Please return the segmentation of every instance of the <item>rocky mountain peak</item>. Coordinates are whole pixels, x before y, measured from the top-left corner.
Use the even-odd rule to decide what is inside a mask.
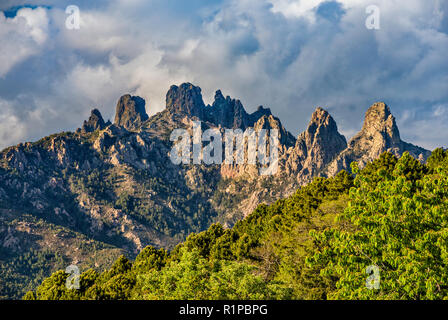
[[[166,96],[166,105],[168,110],[173,114],[186,114],[186,115],[199,117],[201,119],[203,118],[204,108],[205,107],[202,96],[201,88],[190,83],[184,83],[179,86],[173,85],[169,90]]]
[[[370,107],[366,112],[363,126],[360,132],[351,139],[347,148],[328,166],[326,176],[332,176],[343,169],[350,170],[350,164],[355,161],[362,167],[367,163],[376,159],[383,153],[387,151],[399,157],[406,151],[413,157],[422,161],[426,161],[430,154],[429,151],[405,142],[401,140],[399,131],[394,117],[391,112],[389,107],[383,102],[377,102]]]
[[[257,120],[261,118],[264,116],[268,117],[272,115],[270,108],[264,108],[263,106],[259,106],[255,112],[250,115],[251,121],[254,122],[259,121]]]
[[[253,114],[248,114],[240,100],[231,98],[230,96],[224,96],[221,90],[216,90],[213,104],[205,106],[202,96],[201,88],[190,83],[184,83],[179,86],[173,85],[169,90],[166,97],[167,110],[174,115],[183,115],[196,117],[203,121],[225,128],[241,129],[244,130],[253,126],[264,116],[268,117],[272,115],[271,110],[260,106]],[[291,138],[295,140],[292,136],[287,138],[290,143]]]
[[[401,142],[399,131],[395,121],[394,117],[391,113],[390,108],[383,102],[377,102],[370,107],[366,112],[363,127],[360,134],[368,137],[372,137],[380,135],[384,139],[386,144],[391,146]]]
[[[89,118],[86,122],[85,120],[81,130],[84,133],[93,132],[98,129],[102,130],[109,124],[105,122],[99,110],[97,109],[93,109]]]
[[[226,128],[239,128],[244,129],[249,126],[249,117],[240,100],[232,99],[228,95],[225,99],[220,89],[215,94],[215,99],[212,105],[207,107],[205,111],[204,118],[208,121]]]
[[[215,93],[215,98],[214,96],[215,103],[224,101],[225,99],[224,95],[223,95],[221,90],[217,90]]]
[[[346,147],[346,141],[345,137],[341,135],[338,131],[337,125],[333,118],[327,111],[320,107],[318,107],[313,113],[309,124],[305,132],[300,135],[299,138],[301,137],[305,140],[307,145],[310,146],[318,144],[319,145],[324,145],[324,147],[332,147],[329,145],[333,144],[340,151]]]
[[[369,108],[366,112],[366,119],[373,119],[377,121],[378,122],[384,121],[386,120],[392,115],[389,107],[386,103],[382,102],[377,102],[370,106]]]
[[[346,138],[338,132],[338,129],[335,121],[327,111],[319,107],[315,111],[312,115],[307,129],[299,135],[294,148],[291,152],[286,164],[286,169],[287,173],[296,175],[299,183],[303,184],[310,181],[313,177],[317,175],[343,150],[347,147]]]
[[[278,130],[279,137],[279,141],[281,145],[287,148],[295,146],[295,140],[294,136],[283,127],[280,120],[271,114],[265,114],[255,119],[257,119],[253,126],[256,132],[261,129],[270,130],[274,129]]]
[[[327,120],[332,119],[332,118],[327,111],[320,107],[317,107],[315,111],[313,113],[311,117],[311,123],[320,123],[324,120]]]
[[[130,130],[138,128],[143,122],[149,119],[147,112],[146,114],[145,101],[142,97],[134,96],[127,94],[120,98],[117,104],[116,111],[115,120],[115,124],[123,127]]]

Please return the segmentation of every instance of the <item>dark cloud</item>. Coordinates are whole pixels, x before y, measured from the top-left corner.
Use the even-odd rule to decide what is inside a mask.
[[[316,12],[317,15],[323,18],[333,22],[339,22],[343,15],[344,15],[345,11],[342,4],[336,1],[327,1],[322,3],[317,7]]]

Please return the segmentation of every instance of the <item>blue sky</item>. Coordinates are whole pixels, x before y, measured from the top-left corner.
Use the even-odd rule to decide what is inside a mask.
[[[269,106],[295,136],[304,130],[316,106],[327,108],[336,120],[340,131],[349,138],[361,128],[365,110],[376,101],[386,101],[396,118],[403,140],[431,149],[448,145],[448,0],[380,0],[376,1],[352,0],[326,1],[322,0],[150,0],[74,1],[57,0],[37,1],[2,0],[0,4],[0,85],[0,148],[26,141],[32,141],[52,133],[77,129],[95,106],[99,108],[105,118],[113,119],[116,102],[121,95],[128,93],[142,96],[147,102],[148,113],[153,114],[163,109],[166,92],[171,85],[187,81],[201,86],[206,103],[211,103],[215,90],[221,89],[224,94],[240,99],[248,111],[253,111],[260,105]],[[67,5],[78,5],[82,21],[80,30],[65,29]],[[373,4],[380,9],[380,30],[369,30],[365,27],[366,7]]]

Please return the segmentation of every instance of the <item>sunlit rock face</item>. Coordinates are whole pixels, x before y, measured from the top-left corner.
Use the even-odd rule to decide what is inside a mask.
[[[134,96],[128,94],[121,97],[117,103],[115,119],[115,124],[123,127],[127,129],[132,130],[138,128],[144,122],[149,119],[148,115],[145,108],[145,100],[140,97]]]
[[[379,157],[383,152],[388,151],[398,157],[407,151],[414,157],[422,161],[426,161],[430,154],[429,151],[405,142],[401,140],[399,131],[394,117],[391,113],[390,109],[384,102],[379,102],[372,105],[366,112],[363,126],[360,132],[349,141],[348,146],[329,166],[326,172],[328,176],[333,176],[342,169],[349,170],[351,162],[357,161],[361,167]]]

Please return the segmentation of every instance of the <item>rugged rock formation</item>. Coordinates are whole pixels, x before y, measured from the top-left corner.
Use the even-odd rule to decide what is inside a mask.
[[[140,97],[134,96],[128,94],[121,97],[117,103],[115,120],[115,124],[123,127],[129,130],[134,130],[138,128],[144,122],[149,119],[145,107],[145,100]]]
[[[98,129],[103,130],[106,126],[110,124],[110,122],[106,123],[105,123],[103,118],[99,110],[97,109],[93,109],[89,118],[88,121],[84,121],[84,123],[81,129],[82,134],[83,133],[87,133],[92,132]]]
[[[185,115],[198,117],[199,119],[203,119],[204,108],[205,106],[202,97],[201,88],[195,86],[190,83],[185,83],[178,86],[173,85],[169,90],[166,96],[166,102],[167,110],[171,113],[175,115]]]
[[[360,132],[350,140],[348,146],[328,167],[326,171],[326,175],[333,176],[342,169],[349,170],[351,162],[356,161],[362,167],[367,163],[379,157],[383,152],[388,151],[399,157],[406,151],[416,158],[424,161],[429,157],[430,152],[424,149],[402,141],[394,117],[391,113],[390,108],[383,102],[379,102],[374,104],[367,110],[363,126]]]
[[[261,129],[269,130],[274,129],[278,130],[279,134],[279,139],[280,147],[283,147],[285,150],[295,145],[296,140],[292,134],[283,127],[280,120],[276,117],[271,114],[268,115],[263,115],[254,122],[255,123],[249,127],[253,127],[257,132]]]
[[[293,174],[297,177],[297,181],[301,184],[308,182],[322,171],[339,153],[347,147],[347,143],[345,137],[339,133],[336,123],[329,113],[325,110],[321,108],[317,108],[313,114],[307,129],[298,136],[294,149],[289,152],[286,164],[286,168],[287,174]]]
[[[263,122],[269,125],[263,125],[263,129],[277,128],[281,131],[282,143],[292,145],[295,143],[295,139],[281,124],[278,118],[273,117],[270,109],[259,106],[257,110],[251,114],[247,113],[240,100],[230,98],[230,96],[224,97],[220,89],[216,91],[213,104],[205,106],[200,88],[189,83],[185,83],[178,86],[172,86],[168,92],[166,97],[167,109],[171,114],[179,116],[196,117],[200,120],[209,123],[214,126],[224,128],[240,129],[244,130],[250,127],[255,127],[258,122],[264,118]]]
[[[204,114],[204,119],[216,125],[219,125],[226,128],[239,128],[245,130],[250,124],[248,115],[243,106],[239,100],[231,99],[228,95],[225,99],[220,90],[218,90],[215,95],[215,99],[213,105],[206,108]]]
[[[167,95],[167,109],[148,119],[143,98],[126,95],[119,100],[114,124],[105,123],[99,111],[95,110],[77,133],[66,132],[52,135],[33,143],[20,144],[0,151],[0,242],[5,244],[1,258],[8,259],[13,255],[21,256],[31,249],[39,251],[49,250],[89,266],[96,259],[99,248],[103,248],[104,257],[124,251],[130,256],[147,245],[172,248],[190,233],[204,230],[217,221],[228,227],[251,212],[260,202],[270,203],[287,196],[316,176],[336,174],[340,169],[348,169],[352,161],[370,162],[387,149],[399,157],[406,150],[415,157],[426,158],[430,152],[401,141],[395,120],[384,103],[375,104],[368,110],[363,128],[347,145],[345,138],[339,133],[335,121],[325,110],[319,108],[313,113],[308,128],[296,138],[287,131],[269,109],[260,107],[253,114],[248,114],[239,100],[230,99],[217,90],[213,106],[204,106],[200,88],[188,83],[171,87]],[[227,128],[278,129],[280,134],[279,167],[278,173],[272,176],[260,176],[256,165],[176,165],[171,162],[169,154],[173,145],[169,135],[177,128],[191,128],[193,120],[202,120],[204,128],[217,128],[222,132]]]

